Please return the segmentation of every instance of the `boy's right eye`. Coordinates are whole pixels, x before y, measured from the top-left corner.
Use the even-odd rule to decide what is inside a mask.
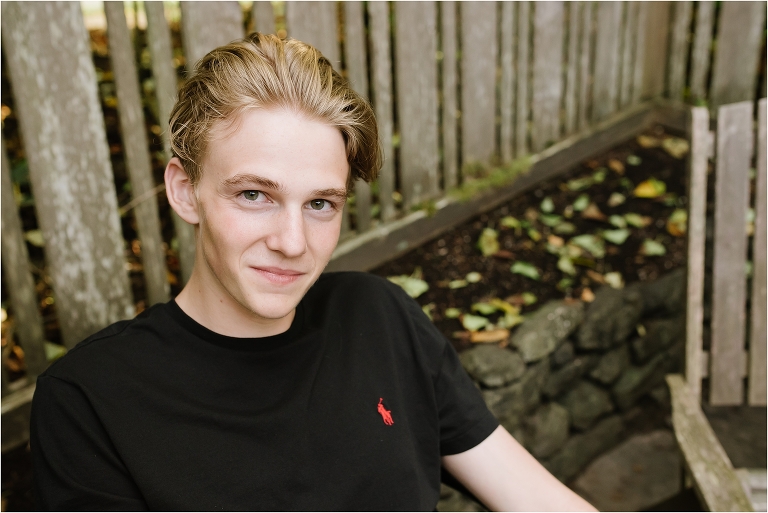
[[[247,190],[249,191],[244,191],[241,193],[245,200],[254,201],[258,199],[261,193],[260,191],[252,190]]]

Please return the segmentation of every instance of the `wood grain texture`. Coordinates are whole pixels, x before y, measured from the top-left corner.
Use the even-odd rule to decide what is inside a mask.
[[[724,2],[721,8],[712,74],[712,83],[710,93],[710,107],[714,109],[721,105],[753,99],[755,92],[759,59],[765,40],[763,33],[766,16],[765,2]]]
[[[592,30],[593,24],[593,2],[578,2],[581,6],[580,26],[581,24],[580,37],[579,79],[577,118],[578,129],[581,130],[587,126],[591,111],[592,84],[591,77],[593,46]]]
[[[516,44],[516,6],[511,2],[506,1],[501,3],[501,18],[500,22],[501,38],[500,56],[501,64],[500,104],[500,152],[502,161],[507,162],[511,161],[513,156],[514,138],[515,85],[514,67]]]
[[[577,79],[579,63],[579,47],[580,11],[583,5],[578,2],[568,2],[568,39],[566,61],[567,70],[566,73],[564,100],[565,110],[565,121],[564,125],[566,134],[571,134],[576,130],[577,122]]]
[[[532,95],[532,124],[531,141],[532,151],[538,152],[560,139],[560,111],[563,89],[562,78],[563,60],[564,8],[563,1],[537,2],[534,12],[534,33]]]
[[[337,34],[337,2],[333,1],[323,2],[297,1],[295,2],[286,2],[285,6],[286,14],[286,23],[288,36],[310,44],[320,50],[323,54],[333,65],[334,69],[340,70],[340,52]]]
[[[699,397],[694,395],[681,375],[668,375],[667,380],[671,395],[673,425],[677,441],[693,479],[694,484],[708,511],[752,511],[751,504],[728,457],[700,408]]]
[[[252,17],[254,21],[253,26],[253,30],[257,31],[264,34],[272,34],[276,33],[274,11],[271,2],[262,0],[253,1],[252,10]]]
[[[461,126],[462,158],[463,164],[474,162],[487,163],[496,152],[496,121],[496,71],[498,56],[497,21],[497,4],[493,2],[460,2],[462,50],[461,67],[461,87],[462,101]]]
[[[141,247],[141,258],[147,294],[147,306],[162,302],[167,302],[170,298],[170,285],[167,278],[167,268],[165,260],[165,251],[161,234],[158,206],[148,141],[132,41],[128,29],[124,9],[124,3],[120,1],[106,2],[104,6],[108,27],[108,44],[114,77],[118,104],[118,111],[126,166],[131,186],[132,198],[142,200],[132,209],[137,228],[137,232]]]
[[[441,46],[443,55],[442,64],[442,121],[443,155],[443,171],[444,187],[447,191],[458,184],[458,138],[457,125],[458,109],[457,86],[458,82],[457,51],[457,30],[456,21],[457,3],[452,1],[440,2],[441,30]]]
[[[177,92],[177,82],[176,73],[173,63],[172,47],[170,29],[167,23],[162,2],[145,2],[145,7],[147,19],[147,37],[152,63],[152,69],[158,106],[158,115],[161,127],[165,161],[170,160],[171,156],[169,133],[169,124],[170,114],[174,105]],[[191,275],[194,264],[195,254],[195,237],[193,225],[186,223],[173,210],[171,214],[179,247],[178,252],[182,284],[186,284]]]
[[[647,22],[649,2],[633,2],[636,6],[636,18],[630,22],[635,25],[635,36],[634,45],[635,51],[633,69],[631,103],[633,105],[640,102],[643,94],[644,69],[645,61],[645,48],[646,32],[648,27]]]
[[[749,200],[749,170],[753,144],[752,129],[752,102],[742,102],[720,107],[718,111],[715,193],[712,305],[712,331],[710,373],[710,393],[709,402],[713,405],[737,405],[743,403],[743,374],[735,363],[744,350],[746,291],[745,265],[747,260],[747,238],[745,221]]]
[[[693,107],[690,112],[690,132],[691,144],[689,164],[688,196],[688,253],[686,323],[685,377],[692,391],[698,398],[701,394],[702,365],[701,358],[703,346],[703,323],[705,260],[708,148],[710,144],[709,119],[708,109],[704,107]]]
[[[2,38],[23,136],[39,224],[44,236],[46,255],[57,303],[57,313],[64,342],[68,348],[110,323],[133,316],[134,308],[123,254],[124,248],[112,171],[89,42],[79,3],[12,3],[2,3]],[[37,37],[42,30],[48,37]]]
[[[693,1],[678,1],[673,3],[672,22],[670,38],[670,47],[667,74],[668,83],[667,92],[669,98],[682,101],[684,96],[685,78],[688,55],[689,45],[687,40],[692,17]]]
[[[750,345],[748,389],[748,404],[766,406],[766,341],[768,337],[768,330],[766,326],[766,284],[768,277],[766,270],[766,254],[768,225],[766,218],[768,181],[766,175],[768,164],[766,160],[766,99],[762,98],[758,104],[758,123],[756,151],[755,212],[753,248],[752,260],[753,264],[751,306]]]
[[[712,37],[714,18],[714,1],[699,1],[697,7],[695,31],[691,54],[690,90],[691,94],[691,99],[695,101],[705,99],[707,94],[707,85],[706,81],[709,70],[710,62],[710,49]]]
[[[670,2],[666,1],[646,2],[646,18],[644,40],[643,80],[641,98],[648,98],[663,96],[665,85],[665,64],[667,60],[667,54]]]
[[[527,1],[517,3],[518,11],[517,21],[518,25],[517,64],[516,82],[517,86],[515,123],[515,144],[514,153],[516,158],[529,154],[528,139],[528,123],[530,112],[528,90],[529,79],[530,45],[530,11],[531,3]]]
[[[24,351],[28,379],[32,381],[47,367],[47,360],[45,355],[43,321],[38,309],[38,301],[33,277],[30,271],[29,257],[16,202],[14,198],[10,164],[6,150],[4,140],[1,142],[1,179],[0,186],[2,213],[2,235],[1,241],[3,275],[5,280],[4,285],[10,297],[11,310],[14,320],[13,328],[14,338]],[[2,373],[6,373],[7,369],[3,366]]]
[[[182,37],[187,70],[192,70],[197,62],[210,51],[219,46],[227,44],[244,36],[242,13],[239,4],[229,0],[227,1],[180,1],[181,13]]]
[[[368,7],[371,49],[371,87],[372,101],[377,119],[383,155],[383,164],[378,177],[379,195],[379,201],[381,208],[381,221],[386,222],[395,218],[397,212],[393,200],[393,194],[395,185],[394,149],[392,144],[393,130],[393,99],[392,66],[390,38],[390,10],[388,2],[370,2]]]
[[[622,5],[624,13],[623,20],[621,56],[621,68],[619,98],[618,103],[620,109],[626,107],[632,103],[632,92],[635,61],[635,43],[637,36],[637,16],[638,2],[627,2]]]
[[[426,1],[422,2],[395,2],[395,53],[397,102],[400,139],[400,168],[404,210],[409,210],[414,204],[438,196],[438,122],[436,42],[436,2]]]
[[[618,106],[619,88],[619,58],[622,3],[610,1],[611,2],[599,2],[597,6],[595,50],[594,75],[592,103],[592,121],[599,121],[616,112]]]

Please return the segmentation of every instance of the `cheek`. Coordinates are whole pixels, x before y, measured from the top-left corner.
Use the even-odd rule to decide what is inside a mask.
[[[341,215],[337,219],[331,222],[319,223],[309,226],[307,237],[310,244],[316,254],[321,255],[325,255],[329,258],[336,246],[340,235],[341,223]]]

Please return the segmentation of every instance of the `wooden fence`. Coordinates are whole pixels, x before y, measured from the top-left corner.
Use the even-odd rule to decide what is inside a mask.
[[[348,245],[381,227],[394,226],[415,209],[439,203],[478,166],[505,165],[539,154],[552,145],[637,108],[643,101],[660,97],[716,105],[765,95],[765,2],[382,2],[256,2],[246,11],[238,2],[180,2],[181,49],[174,47],[167,5],[145,2],[146,34],[158,119],[167,120],[177,88],[176,60],[190,67],[210,49],[243,36],[249,27],[314,43],[373,105],[379,121],[385,164],[375,185],[355,184],[353,209],[345,210],[343,238]],[[38,223],[44,240],[46,275],[50,277],[63,344],[69,348],[104,325],[133,315],[135,305],[128,278],[117,196],[89,39],[78,2],[2,2],[2,47],[24,147],[12,153],[27,160]],[[168,300],[167,240],[162,239],[157,201],[163,187],[155,182],[137,71],[137,57],[122,2],[105,2],[109,54],[117,99],[123,153],[131,187],[131,212],[137,229],[148,304]],[[26,354],[26,378],[10,384],[3,367],[3,395],[21,389],[46,367],[38,296],[32,276],[4,142],[2,152],[2,269],[15,327],[14,338]],[[173,214],[181,283],[189,279],[194,259],[194,234],[190,227]],[[17,399],[2,402],[4,413],[30,394],[28,389]],[[163,132],[164,160],[169,156],[168,140]]]

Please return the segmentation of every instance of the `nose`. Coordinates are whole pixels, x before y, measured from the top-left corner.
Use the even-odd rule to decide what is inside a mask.
[[[273,221],[269,236],[266,239],[266,245],[270,250],[282,253],[286,258],[292,258],[300,256],[306,252],[307,248],[307,241],[305,231],[305,222],[301,211],[296,209],[282,208],[273,219]]]

